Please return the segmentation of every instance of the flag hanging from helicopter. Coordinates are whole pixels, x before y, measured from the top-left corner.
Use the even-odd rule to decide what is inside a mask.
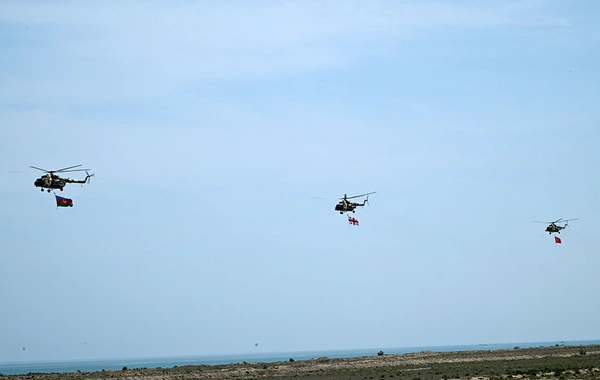
[[[55,195],[57,207],[71,207],[73,206],[73,202],[72,199],[61,197],[57,195]]]
[[[359,225],[359,221],[358,219],[354,217],[348,216],[348,221],[350,225],[354,225],[358,226]]]
[[[557,236],[554,236],[555,242],[556,244],[560,244],[562,243],[561,239]]]

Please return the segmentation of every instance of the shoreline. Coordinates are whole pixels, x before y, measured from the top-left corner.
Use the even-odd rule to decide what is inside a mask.
[[[600,344],[592,345],[538,347],[532,348],[518,348],[499,350],[486,350],[483,345],[481,350],[440,352],[422,351],[417,353],[389,354],[348,358],[332,358],[322,357],[314,359],[271,362],[245,362],[233,364],[175,366],[171,368],[127,368],[95,372],[49,373],[31,373],[24,375],[7,375],[0,377],[14,380],[103,379],[171,380],[178,379],[257,379],[266,378],[289,379],[295,378],[340,380],[345,379],[363,380],[368,379],[418,380],[441,379],[504,379],[510,376],[520,378],[541,377],[545,379],[572,378],[600,378]]]

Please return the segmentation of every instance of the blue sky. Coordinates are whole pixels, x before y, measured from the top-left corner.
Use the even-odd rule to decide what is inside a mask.
[[[600,243],[599,195],[600,7],[596,1],[366,1],[87,2],[1,2],[0,8],[0,67],[1,183],[0,304],[4,309],[0,332],[0,358],[5,361],[134,357],[592,339],[600,338],[597,273]],[[52,194],[42,193],[32,184],[40,174],[29,165],[52,169],[81,164],[97,174],[88,185],[69,184],[60,195],[72,198],[75,207],[57,209]],[[333,210],[337,197],[375,191],[368,206],[357,211],[360,227],[349,227],[346,218]],[[560,218],[580,218],[561,234],[563,244],[558,246],[536,221]]]

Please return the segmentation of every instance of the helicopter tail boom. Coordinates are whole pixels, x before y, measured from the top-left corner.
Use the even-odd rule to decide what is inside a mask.
[[[82,184],[89,183],[89,179],[95,174],[89,174],[86,170],[86,175],[85,179],[81,180],[77,180],[68,178],[64,178],[64,181],[68,183],[80,183]]]
[[[356,205],[363,206],[368,205],[369,203],[369,196],[367,195],[365,200],[364,200],[362,204],[358,204]]]

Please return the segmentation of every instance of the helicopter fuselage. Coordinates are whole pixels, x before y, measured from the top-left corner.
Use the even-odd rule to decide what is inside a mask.
[[[66,184],[66,182],[61,178],[57,176],[52,176],[48,174],[41,177],[35,180],[34,186],[42,188],[41,189],[43,192],[45,188],[49,193],[51,189],[58,189],[62,191]]]
[[[335,206],[335,210],[340,212],[340,214],[343,214],[345,212],[355,212],[355,207],[357,206],[349,205],[344,205],[340,203],[339,203]]]
[[[555,233],[559,233],[560,235],[560,230],[564,229],[566,227],[562,226],[560,226],[553,224],[551,224],[544,230],[550,234]]]
[[[364,206],[364,203],[360,204],[362,203],[347,202],[341,201],[343,202],[339,202],[335,207],[335,210],[340,212],[341,215],[345,212],[350,212],[355,213],[355,210],[357,206]]]

